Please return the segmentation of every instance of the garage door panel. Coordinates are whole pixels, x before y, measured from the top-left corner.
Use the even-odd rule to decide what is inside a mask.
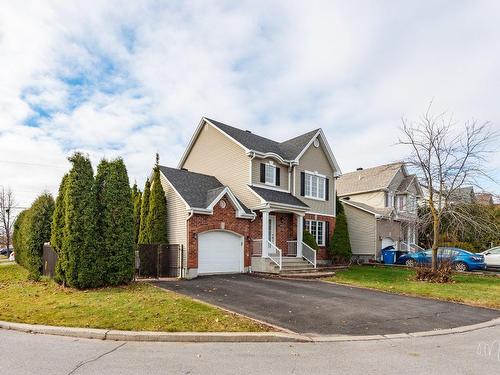
[[[231,273],[238,273],[243,272],[243,254],[242,237],[227,231],[213,231],[200,234],[198,237],[198,274]]]

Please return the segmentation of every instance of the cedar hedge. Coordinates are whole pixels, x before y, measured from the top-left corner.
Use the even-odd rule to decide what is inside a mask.
[[[50,194],[44,193],[35,200],[30,208],[22,212],[18,217],[14,226],[14,231],[13,240],[16,251],[16,261],[28,270],[28,278],[32,280],[39,280],[42,272],[42,264],[43,244],[50,239],[52,219],[54,208],[54,200]]]

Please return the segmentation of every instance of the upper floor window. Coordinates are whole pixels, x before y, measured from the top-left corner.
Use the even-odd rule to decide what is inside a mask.
[[[394,207],[394,196],[392,191],[387,191],[385,197],[385,207]]]
[[[407,211],[407,199],[406,195],[398,195],[397,198],[397,207],[398,211]]]
[[[267,184],[276,185],[276,166],[270,164],[266,164],[265,167],[265,183]]]
[[[269,185],[276,186],[280,186],[280,168],[271,161],[267,163],[260,163],[260,182]]]
[[[310,198],[325,200],[326,198],[326,179],[325,177],[308,173],[305,173],[305,187],[304,192],[305,197]]]

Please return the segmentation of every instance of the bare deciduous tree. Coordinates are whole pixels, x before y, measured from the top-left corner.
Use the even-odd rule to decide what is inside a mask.
[[[13,213],[12,211],[15,206],[15,202],[14,195],[11,189],[9,188],[6,189],[2,186],[0,190],[0,219],[1,221],[0,226],[0,230],[5,238],[6,242],[6,246],[9,251],[10,248],[11,238],[14,220],[12,220]]]
[[[426,112],[418,121],[414,122],[402,119],[402,135],[399,140],[399,144],[406,145],[412,149],[406,160],[407,164],[415,170],[421,182],[425,183],[428,193],[426,197],[429,210],[428,217],[421,218],[422,222],[429,221],[432,226],[432,269],[437,270],[437,254],[442,222],[445,217],[450,221],[455,221],[457,226],[472,225],[476,227],[481,224],[475,222],[473,218],[464,214],[462,205],[454,203],[454,199],[459,189],[465,185],[480,187],[480,183],[486,179],[491,179],[486,168],[487,162],[487,156],[491,154],[490,146],[498,136],[497,132],[493,131],[489,122],[479,123],[475,120],[467,122],[460,128],[454,122],[452,116],[446,113],[441,113],[436,115],[431,113],[432,101]]]

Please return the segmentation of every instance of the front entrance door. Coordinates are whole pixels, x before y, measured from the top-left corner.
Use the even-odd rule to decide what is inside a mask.
[[[276,245],[276,216],[272,215],[269,215],[269,224],[268,226],[269,230],[268,235],[269,241],[275,245]]]

